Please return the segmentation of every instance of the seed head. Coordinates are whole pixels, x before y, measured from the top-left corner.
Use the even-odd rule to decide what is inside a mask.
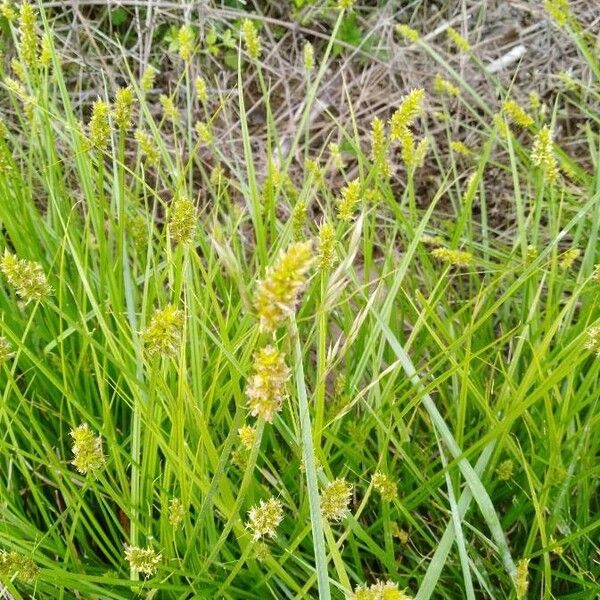
[[[381,119],[376,116],[371,122],[371,159],[375,165],[384,171],[385,176],[389,176],[391,169],[387,157],[387,147],[385,125]]]
[[[467,156],[472,154],[472,150],[461,141],[453,141],[449,144],[451,148],[455,153]]]
[[[315,65],[314,54],[314,50],[313,46],[310,42],[306,42],[303,49],[303,53],[304,67],[306,72],[309,73],[313,70]]]
[[[400,23],[396,25],[396,31],[403,37],[407,40],[412,43],[418,42],[421,36],[419,32],[411,27],[405,24]]]
[[[245,425],[238,429],[238,435],[243,446],[247,449],[251,449],[254,445],[256,438],[256,429],[249,425]]]
[[[372,477],[372,482],[373,486],[380,494],[383,500],[390,501],[394,500],[397,496],[397,490],[396,483],[391,480],[388,476],[377,470]]]
[[[434,90],[437,94],[442,95],[446,95],[455,97],[460,95],[460,89],[449,81],[444,78],[440,73],[436,73],[434,80]]]
[[[332,162],[335,167],[339,169],[343,168],[344,164],[339,144],[334,142],[331,142],[328,147]]]
[[[213,143],[214,139],[213,133],[211,127],[207,122],[203,121],[197,121],[195,125],[195,129],[198,136],[198,140],[204,145],[209,145]]]
[[[92,114],[88,125],[89,135],[89,139],[91,146],[100,152],[106,150],[111,136],[111,129],[109,117],[110,113],[109,105],[104,101],[99,99],[94,102],[92,109]]]
[[[529,105],[531,109],[534,113],[536,113],[540,110],[541,106],[541,102],[539,94],[534,90],[533,90],[529,92]]]
[[[594,326],[588,329],[587,334],[588,338],[585,344],[585,348],[590,350],[594,352],[598,358],[600,355],[600,326]]]
[[[197,76],[195,80],[195,85],[196,95],[199,102],[204,103],[208,102],[208,94],[206,82],[201,76]]]
[[[281,410],[286,394],[286,385],[290,372],[285,363],[285,355],[269,344],[255,353],[253,367],[254,371],[247,384],[246,393],[248,404],[252,416],[257,416],[268,422],[272,422],[274,415]]]
[[[504,113],[518,126],[524,129],[531,127],[534,123],[534,119],[516,102],[513,100],[505,101],[502,107]]]
[[[5,276],[10,285],[14,287],[18,296],[22,298],[26,303],[45,300],[53,291],[40,264],[32,261],[20,259],[5,249],[5,253],[0,260],[0,269]]]
[[[504,461],[500,464],[496,470],[496,472],[500,480],[504,481],[508,481],[513,477],[514,467],[512,460],[509,459]]]
[[[198,220],[198,213],[196,207],[189,198],[182,196],[174,201],[170,207],[169,214],[169,235],[176,244],[187,245],[194,241]]]
[[[516,567],[516,572],[514,577],[514,581],[517,599],[518,600],[524,600],[529,585],[528,578],[528,569],[529,559],[522,559],[517,562]]]
[[[355,0],[338,0],[338,8],[341,10],[348,10],[352,9],[355,2]]]
[[[448,37],[460,52],[466,53],[470,51],[471,47],[468,41],[457,31],[453,27],[449,27],[446,31]]]
[[[150,547],[144,548],[133,546],[126,546],[125,553],[125,558],[130,564],[131,568],[145,575],[150,576],[154,574],[157,570],[162,558],[161,554],[157,554],[155,550]]]
[[[157,145],[150,135],[143,131],[144,130],[137,129],[135,133],[135,139],[138,145],[138,150],[147,165],[156,166],[160,163],[160,157]]]
[[[15,578],[29,584],[33,583],[39,574],[39,569],[35,562],[30,558],[18,553],[14,551],[8,552],[3,550],[0,553],[0,580],[11,579]]]
[[[170,498],[168,509],[168,519],[169,523],[174,529],[178,529],[183,521],[186,513],[186,510],[181,500],[176,497]]]
[[[568,22],[570,18],[570,9],[568,0],[544,0],[544,6],[554,21],[560,26],[565,26]]]
[[[319,244],[317,260],[317,265],[319,269],[324,270],[330,269],[333,265],[336,258],[335,254],[336,234],[334,227],[327,222],[323,222],[319,229]]]
[[[264,537],[275,537],[277,528],[283,519],[283,510],[281,502],[273,497],[266,501],[261,500],[259,504],[252,507],[248,513],[248,521],[245,526],[252,532],[253,540],[257,541]]]
[[[131,87],[117,89],[113,114],[114,120],[120,130],[125,131],[131,127],[132,111],[134,100],[134,93]]]
[[[344,478],[338,478],[329,483],[321,493],[321,512],[324,518],[330,521],[340,521],[346,516],[353,488]]]
[[[105,465],[105,458],[103,453],[101,436],[96,436],[94,432],[90,429],[87,422],[70,431],[70,435],[73,440],[72,448],[73,458],[72,463],[80,473],[96,475]]]
[[[17,17],[17,14],[10,0],[3,0],[0,6],[0,13],[9,23],[14,21]]]
[[[343,221],[351,221],[354,217],[354,212],[356,207],[360,201],[361,184],[360,179],[357,178],[349,183],[342,189],[337,208],[338,212],[338,218]]]
[[[259,317],[261,328],[266,331],[273,331],[295,312],[299,297],[305,286],[307,273],[313,261],[312,248],[312,242],[295,242],[282,252],[279,258],[273,266],[269,268],[264,279],[258,283],[254,304]]]
[[[252,60],[258,60],[260,57],[262,48],[261,41],[253,22],[249,19],[245,19],[242,24],[241,28],[246,50]]]
[[[186,62],[190,60],[194,47],[195,39],[195,35],[193,29],[188,25],[184,25],[179,29],[178,34],[179,54],[182,60],[186,61]]]
[[[547,180],[551,183],[555,182],[558,177],[558,169],[554,153],[554,147],[552,130],[545,124],[536,135],[533,146],[531,156],[532,163],[536,166],[541,168]]]
[[[421,167],[424,161],[429,145],[427,138],[423,138],[415,147],[414,137],[410,129],[405,128],[402,132],[400,139],[402,159],[408,169],[411,169]]]
[[[407,595],[402,591],[398,589],[398,585],[389,581],[385,582],[378,582],[368,587],[365,585],[357,587],[351,597],[351,600],[411,600],[411,597]]]
[[[162,309],[156,309],[147,327],[141,334],[147,354],[151,357],[160,356],[164,358],[171,358],[176,356],[179,351],[182,339],[185,316],[183,311],[170,304]]]
[[[474,261],[473,255],[469,252],[449,249],[447,248],[436,248],[431,251],[432,256],[442,262],[457,267],[467,267],[472,265]]]
[[[155,80],[158,70],[151,65],[148,65],[142,74],[140,81],[140,86],[143,92],[147,94],[154,88]]]
[[[307,218],[307,206],[305,200],[297,202],[292,211],[291,218],[290,216],[293,236],[296,240],[303,238],[303,231],[306,224]]]
[[[405,96],[398,109],[395,111],[390,120],[390,136],[392,140],[401,140],[405,131],[421,113],[423,102],[425,97],[425,93],[423,89],[415,89]]]
[[[39,59],[40,65],[44,67],[48,67],[51,65],[52,61],[53,52],[51,39],[49,33],[45,33],[41,39],[41,47]]]
[[[8,340],[4,336],[0,336],[0,366],[8,361],[13,355],[11,346]]]
[[[39,41],[36,31],[36,17],[35,10],[29,2],[22,2],[20,9],[19,29],[20,47],[19,45],[21,57],[25,65],[32,69],[37,68],[38,58],[38,45]]]
[[[570,248],[563,253],[560,257],[559,266],[562,270],[566,270],[570,269],[573,265],[575,261],[580,255],[580,250],[577,248]]]
[[[160,103],[163,110],[163,114],[165,118],[175,123],[179,123],[180,119],[179,111],[175,105],[173,98],[162,93],[159,98]]]
[[[501,138],[508,139],[511,133],[510,128],[503,116],[498,113],[493,116],[493,122],[495,127],[498,132],[498,134]]]

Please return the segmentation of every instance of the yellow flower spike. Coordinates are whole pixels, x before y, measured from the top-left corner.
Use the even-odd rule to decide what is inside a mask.
[[[577,248],[571,248],[562,253],[560,257],[559,266],[562,270],[566,270],[570,269],[573,265],[575,261],[580,255],[580,250]]]
[[[17,17],[17,13],[12,5],[11,0],[3,0],[0,6],[0,14],[9,22],[13,22]]]
[[[304,46],[303,50],[303,54],[304,68],[307,73],[309,73],[313,71],[315,64],[314,53],[314,49],[313,45],[308,41]]]
[[[189,198],[182,196],[172,202],[169,208],[169,236],[176,244],[187,245],[193,242],[198,224],[198,212],[195,205]]]
[[[514,465],[512,460],[509,459],[504,461],[500,464],[496,470],[496,472],[500,480],[505,481],[512,479],[514,471]]]
[[[30,558],[18,553],[14,551],[8,552],[2,549],[0,552],[0,581],[6,579],[10,580],[15,579],[31,584],[35,581],[39,574],[39,568],[35,562]]]
[[[333,165],[338,169],[342,169],[344,165],[343,159],[341,154],[341,150],[339,144],[334,142],[331,142],[328,147],[329,151],[332,161]]]
[[[412,43],[417,43],[420,39],[420,33],[415,29],[405,24],[400,23],[395,26],[395,31],[408,41]]]
[[[558,178],[558,168],[554,153],[554,146],[552,130],[545,124],[535,137],[531,154],[531,158],[533,165],[541,168],[546,178],[550,183],[554,183]]]
[[[384,501],[393,501],[397,496],[397,487],[395,482],[391,480],[388,476],[378,470],[372,476],[372,482],[374,489],[378,491]]]
[[[412,600],[410,596],[399,590],[398,585],[390,581],[378,582],[368,587],[365,585],[359,586],[355,589],[354,593],[350,596],[351,600]]]
[[[49,67],[52,62],[53,51],[50,36],[47,32],[42,36],[41,43],[41,47],[39,59],[41,66],[45,67]]]
[[[168,519],[169,523],[174,529],[178,529],[182,523],[184,519],[186,514],[186,510],[181,500],[176,497],[170,499],[168,507]]]
[[[317,262],[318,269],[325,270],[330,269],[335,262],[336,256],[335,257],[336,234],[334,227],[330,224],[324,221],[319,228],[319,240]]]
[[[353,8],[355,1],[356,0],[338,0],[338,8],[341,10],[349,10]]]
[[[0,260],[0,269],[5,276],[10,285],[14,287],[17,294],[20,297],[27,303],[45,300],[53,291],[40,264],[32,261],[18,258],[6,249],[4,254]]]
[[[390,167],[387,158],[387,148],[385,126],[384,122],[380,118],[376,117],[371,122],[371,159],[375,165],[381,168]]]
[[[13,355],[12,348],[8,340],[4,336],[0,336],[0,366],[8,361]]]
[[[536,113],[540,110],[541,106],[541,101],[539,95],[536,91],[532,91],[530,92],[529,93],[529,103],[531,110],[535,113]]]
[[[198,136],[198,140],[204,145],[210,145],[214,142],[214,137],[211,128],[209,124],[203,121],[198,121],[195,125],[195,131]]]
[[[289,369],[285,363],[285,355],[269,344],[255,353],[254,358],[253,373],[248,382],[246,393],[248,407],[252,416],[259,417],[270,423],[273,419],[276,413],[280,412],[286,395],[286,386],[290,373]]]
[[[194,48],[195,36],[193,29],[188,25],[184,25],[179,29],[177,38],[179,46],[179,55],[183,61],[188,62],[190,59]]]
[[[132,123],[132,111],[135,98],[133,90],[131,87],[127,87],[118,89],[115,96],[115,101],[113,115],[114,120],[117,126],[121,131],[125,131],[131,127]]]
[[[183,311],[170,304],[162,309],[155,309],[154,313],[147,327],[142,331],[141,336],[146,354],[150,357],[155,357],[172,358],[177,356],[181,345],[185,320],[185,316]]]
[[[453,141],[449,144],[451,148],[455,153],[467,156],[472,154],[472,150],[461,141]]]
[[[527,590],[529,586],[528,575],[528,571],[529,559],[520,559],[516,565],[516,572],[514,576],[514,583],[516,592],[517,600],[524,600]]]
[[[160,94],[159,101],[163,110],[164,117],[169,120],[176,124],[180,122],[180,116],[179,111],[175,105],[173,98],[164,94]]]
[[[510,128],[505,120],[501,114],[495,114],[493,117],[493,121],[494,125],[498,132],[498,134],[501,138],[508,139],[511,133]]]
[[[421,113],[423,102],[425,97],[425,93],[423,89],[414,89],[404,97],[398,109],[395,111],[390,120],[390,138],[395,141],[400,141],[405,131]]]
[[[280,501],[272,497],[266,501],[261,500],[259,504],[252,507],[248,513],[248,521],[245,526],[252,532],[253,541],[257,541],[264,537],[269,537],[274,538],[278,527],[283,519],[283,508]]]
[[[312,241],[293,243],[282,253],[274,265],[268,270],[264,279],[258,283],[254,304],[255,308],[260,320],[261,330],[272,331],[282,324],[288,317],[294,313],[299,297],[305,286],[307,273],[313,261]]]
[[[585,348],[594,352],[597,357],[600,357],[600,326],[594,326],[589,328],[587,332],[587,339],[585,344]]]
[[[162,555],[150,547],[144,548],[133,546],[126,546],[125,553],[125,558],[130,564],[131,568],[144,575],[149,576],[155,574],[162,560]]]
[[[149,65],[142,74],[140,81],[140,86],[143,92],[147,94],[147,93],[151,92],[154,87],[156,77],[159,71],[151,65]]]
[[[459,32],[452,27],[448,27],[446,31],[448,37],[457,48],[460,52],[466,53],[470,51],[471,47],[469,43],[466,38],[462,36]]]
[[[569,0],[544,0],[544,7],[556,24],[562,27],[567,24],[571,16],[569,4]]]
[[[257,61],[260,57],[262,49],[261,41],[254,24],[250,19],[245,19],[242,24],[241,29],[246,51],[251,59]]]
[[[19,34],[20,42],[19,46],[21,57],[26,66],[32,69],[36,68],[38,64],[38,46],[39,42],[36,30],[36,17],[35,10],[29,2],[23,2],[20,7],[19,28]]]
[[[357,178],[349,183],[342,189],[337,208],[338,214],[338,218],[343,221],[351,221],[354,217],[355,210],[360,201],[361,187],[361,181]]]
[[[465,251],[453,250],[445,248],[436,248],[431,251],[431,255],[441,262],[458,267],[466,267],[471,266],[474,262],[474,258],[472,254]]]
[[[503,103],[502,108],[503,112],[511,119],[513,123],[524,129],[531,127],[534,123],[534,119],[516,102],[513,100],[509,100]]]
[[[245,425],[238,429],[238,434],[241,443],[246,449],[250,450],[254,445],[256,438],[257,429],[249,425]]]
[[[201,76],[197,76],[195,80],[195,85],[196,95],[199,102],[204,103],[208,102],[208,94],[206,81]]]
[[[449,81],[442,77],[441,73],[437,73],[434,78],[434,82],[433,84],[435,92],[440,95],[446,95],[450,96],[455,97],[460,95],[460,89]]]
[[[320,502],[322,516],[329,521],[337,522],[342,520],[348,514],[348,507],[351,497],[353,488],[352,484],[348,483],[344,478],[338,478],[329,483],[322,492]]]
[[[88,126],[90,146],[100,152],[105,151],[110,141],[111,133],[111,129],[109,117],[110,113],[109,105],[104,101],[99,99],[94,102],[92,109],[92,114]]]
[[[135,139],[138,145],[138,150],[147,165],[156,166],[160,163],[160,156],[159,151],[155,142],[147,133],[139,129],[135,133]]]
[[[73,442],[72,448],[73,458],[72,463],[80,473],[85,474],[89,473],[95,476],[105,465],[105,459],[102,447],[102,438],[96,435],[89,427],[87,422],[70,431]]]

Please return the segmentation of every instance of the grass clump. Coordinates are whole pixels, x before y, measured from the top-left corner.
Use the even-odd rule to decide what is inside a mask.
[[[330,70],[345,61],[347,20],[371,15],[350,1],[322,8],[328,33],[299,41],[297,55],[304,93],[285,121],[278,112],[278,83],[270,73],[280,21],[249,12],[233,24],[237,41],[225,45],[235,84],[229,90],[210,67],[217,54],[186,14],[174,30],[170,72],[145,64],[137,76],[127,59],[103,87],[81,99],[50,21],[57,16],[27,3],[3,8],[12,66],[4,72],[0,152],[0,307],[1,451],[0,589],[14,598],[272,598],[375,599],[593,597],[598,593],[598,387],[600,371],[600,171],[598,159],[598,67],[587,35],[567,3],[546,2],[552,17],[575,46],[588,73],[586,93],[541,98],[537,90],[511,90],[479,59],[476,31],[465,37],[449,26],[430,36],[409,25],[391,26],[387,52],[395,51],[394,28],[402,38],[400,50],[421,53],[437,67],[376,113],[355,110],[348,80],[341,86],[348,113],[325,100]],[[583,122],[575,154],[560,134],[573,110]],[[486,96],[463,74],[473,69],[495,92]],[[360,59],[381,60],[372,42]]]

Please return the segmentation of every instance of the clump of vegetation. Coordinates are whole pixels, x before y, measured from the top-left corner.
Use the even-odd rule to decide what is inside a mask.
[[[1,445],[0,590],[12,598],[296,598],[401,600],[439,598],[593,598],[598,588],[598,488],[600,341],[600,183],[598,116],[600,70],[589,34],[567,1],[545,1],[547,23],[575,45],[588,77],[543,100],[537,90],[510,88],[478,54],[477,35],[448,22],[434,36],[420,31],[416,22],[392,23],[387,47],[355,40],[372,14],[348,0],[325,4],[297,0],[295,16],[321,11],[327,33],[298,40],[296,57],[304,91],[286,120],[275,118],[278,101],[270,68],[285,20],[239,11],[228,29],[199,30],[187,14],[169,28],[170,72],[146,63],[138,74],[127,61],[82,101],[50,20],[61,18],[27,2],[1,4],[6,47],[0,143],[0,313]],[[377,114],[355,111],[347,80],[348,117],[323,95],[332,72],[354,51],[363,65],[387,59],[397,47],[436,63],[430,79],[409,87]],[[579,114],[577,153],[560,135],[565,111]],[[467,74],[476,72],[491,82],[496,96],[482,95]],[[213,64],[222,53],[235,85],[225,86]],[[111,27],[123,26],[122,13],[111,12]],[[118,46],[127,57],[130,31]]]

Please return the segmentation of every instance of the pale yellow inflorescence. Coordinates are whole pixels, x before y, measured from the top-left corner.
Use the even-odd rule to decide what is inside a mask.
[[[403,591],[399,589],[397,584],[390,581],[385,582],[377,582],[369,586],[366,585],[358,586],[349,597],[349,600],[412,600],[412,597],[408,595]]]
[[[102,446],[102,438],[98,436],[92,431],[86,422],[71,430],[70,435],[73,439],[72,448],[73,458],[72,463],[80,473],[96,475],[105,465],[105,459]]]
[[[337,478],[328,484],[321,493],[320,504],[322,516],[329,521],[340,521],[348,514],[348,507],[352,493],[353,488],[352,484],[348,483],[344,478]]]
[[[126,546],[125,553],[125,559],[129,562],[132,569],[147,576],[151,576],[156,573],[163,557],[153,549],[151,547],[143,548],[136,546]]]
[[[0,260],[0,269],[6,278],[10,285],[14,287],[17,295],[27,303],[31,302],[42,301],[49,297],[53,291],[40,264],[36,262],[21,259],[11,253],[6,249],[4,254]]]
[[[307,274],[313,261],[312,241],[293,243],[283,252],[273,266],[268,269],[264,279],[258,283],[254,301],[254,305],[260,320],[260,327],[266,331],[272,331],[282,324],[290,316],[294,313],[301,293],[305,287]]]
[[[248,406],[252,415],[259,417],[271,423],[275,415],[281,410],[283,402],[286,396],[286,386],[290,373],[289,369],[285,363],[285,355],[273,346],[269,345],[256,352],[254,358],[253,373],[248,382],[246,389],[246,394]]]
[[[271,498],[265,502],[261,500],[258,505],[253,506],[248,513],[248,520],[245,526],[251,531],[254,542],[264,537],[275,537],[277,529],[283,518],[283,508],[281,502],[275,498]]]
[[[149,357],[156,357],[171,358],[177,356],[181,345],[185,317],[184,312],[170,304],[161,309],[156,309],[147,327],[142,331],[141,336],[146,352]]]

